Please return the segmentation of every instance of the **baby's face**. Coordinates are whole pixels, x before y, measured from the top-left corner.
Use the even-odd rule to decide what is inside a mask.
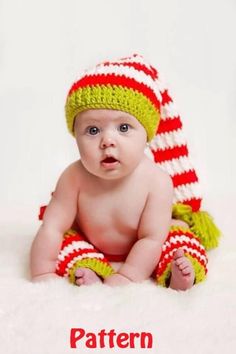
[[[79,113],[76,119],[74,129],[76,139],[80,154],[82,164],[90,173],[104,179],[114,179],[121,178],[133,172],[143,158],[147,140],[147,135],[144,127],[140,124],[136,118],[129,114],[121,111],[105,109],[92,109]]]

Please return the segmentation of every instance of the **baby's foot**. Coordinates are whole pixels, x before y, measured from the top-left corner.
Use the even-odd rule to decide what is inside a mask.
[[[184,256],[184,252],[183,249],[179,249],[177,250],[176,250],[173,256],[173,260],[171,266],[171,273],[170,288],[177,290],[186,290],[192,287],[194,282],[195,274],[192,264],[188,258]]]
[[[79,286],[82,285],[90,285],[97,282],[101,282],[101,280],[97,275],[97,274],[90,269],[88,268],[77,268],[75,272],[75,284]]]

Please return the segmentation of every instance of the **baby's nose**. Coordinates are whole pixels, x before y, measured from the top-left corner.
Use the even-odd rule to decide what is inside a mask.
[[[101,139],[100,147],[103,149],[109,147],[114,147],[116,145],[114,137],[110,134],[104,134]]]

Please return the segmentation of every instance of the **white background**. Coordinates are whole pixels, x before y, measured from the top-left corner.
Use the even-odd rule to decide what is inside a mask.
[[[0,211],[0,338],[3,352],[8,354],[27,353],[42,354],[53,353],[64,354],[69,352],[69,328],[81,326],[91,331],[114,328],[118,331],[151,330],[157,340],[158,348],[153,348],[153,353],[189,353],[208,354],[213,351],[218,354],[235,352],[236,312],[236,285],[234,272],[236,264],[236,224],[235,220],[236,174],[235,166],[236,56],[235,44],[236,26],[236,0],[230,0],[63,0],[0,0]],[[90,288],[78,288],[71,286],[63,279],[47,284],[30,284],[28,259],[30,246],[39,224],[37,217],[39,204],[46,204],[60,174],[68,164],[79,157],[74,139],[67,132],[64,115],[64,105],[68,90],[80,71],[101,61],[126,56],[136,52],[142,54],[158,69],[166,80],[181,114],[192,158],[199,175],[204,195],[203,209],[209,210],[224,233],[219,249],[209,252],[209,271],[207,281],[184,293],[180,293],[147,284],[133,284],[130,288],[112,289],[105,286]]]

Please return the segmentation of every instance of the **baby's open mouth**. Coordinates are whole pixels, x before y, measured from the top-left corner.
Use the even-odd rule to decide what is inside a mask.
[[[107,157],[103,160],[101,161],[104,163],[114,163],[118,161],[118,160],[113,157]]]

